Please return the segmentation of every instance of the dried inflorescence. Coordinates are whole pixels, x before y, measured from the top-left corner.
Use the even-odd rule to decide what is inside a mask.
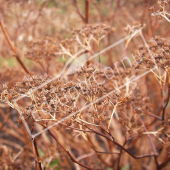
[[[0,83],[3,84],[8,83],[8,87],[11,88],[14,86],[17,80],[22,80],[22,78],[24,75],[25,74],[18,69],[12,69],[14,70],[10,69],[8,69],[4,70],[4,71],[0,73]],[[2,92],[3,88],[1,86],[0,88],[0,92]]]
[[[105,13],[105,8],[101,10],[100,6],[105,3],[112,8],[115,7],[114,13],[109,13],[109,17],[106,23],[112,23],[114,17],[114,25],[118,25],[123,28],[124,23],[129,23],[125,29],[128,35],[125,39],[125,48],[119,47],[114,51],[110,45],[122,36],[121,29],[112,37],[112,33],[116,30],[111,26],[103,23],[93,24],[85,24],[82,28],[74,30],[72,36],[68,33],[63,37],[71,37],[62,40],[61,36],[55,40],[48,37],[31,43],[30,48],[26,56],[30,60],[35,61],[34,65],[29,68],[30,72],[21,80],[22,75],[19,70],[15,72],[10,70],[2,73],[0,77],[4,90],[1,94],[1,102],[5,102],[13,108],[18,111],[18,127],[12,124],[12,121],[7,122],[10,116],[17,121],[17,112],[10,114],[5,110],[6,104],[3,104],[4,109],[0,110],[0,119],[4,121],[0,125],[0,132],[5,128],[4,136],[9,132],[9,139],[11,139],[11,134],[23,142],[20,143],[24,148],[19,147],[19,151],[15,153],[3,154],[8,153],[5,147],[0,147],[1,164],[8,169],[21,169],[26,167],[34,169],[32,162],[34,155],[36,167],[48,169],[74,169],[74,165],[70,161],[74,161],[77,169],[81,166],[87,169],[118,169],[125,168],[124,165],[138,165],[138,169],[156,169],[160,169],[168,165],[170,150],[169,102],[170,88],[170,44],[169,40],[158,36],[147,42],[146,46],[141,46],[133,59],[128,57],[130,68],[125,60],[131,49],[135,49],[134,43],[141,44],[138,35],[136,40],[132,40],[133,36],[140,32],[143,28],[145,20],[141,17],[143,21],[133,23],[132,27],[130,22],[120,22],[120,17],[115,16],[125,15],[130,16],[129,10],[134,6],[137,10],[138,3],[145,8],[150,2],[144,1],[145,5],[141,5],[143,2],[131,4],[126,8],[128,1],[104,2],[95,2],[85,1],[85,18],[81,13],[78,8],[80,4],[76,5],[76,10],[83,20],[87,22],[87,7],[92,3],[97,10],[97,13]],[[158,1],[159,10],[150,7],[153,15],[158,15],[160,19],[163,17],[169,21],[169,16],[168,11],[169,5],[169,1]],[[164,27],[159,28],[159,24],[155,24],[156,18],[150,18],[146,12],[148,26],[143,30],[146,38],[156,32],[158,27],[160,35]],[[44,13],[48,5],[52,8],[64,3],[62,2],[54,2],[43,2],[42,8],[40,7],[38,18]],[[34,22],[33,36],[29,33],[28,37],[38,38],[38,32],[42,36],[42,31],[36,28],[39,22]],[[23,20],[19,18],[17,32],[19,36],[18,40],[21,41],[25,34],[20,34],[20,26]],[[29,151],[30,145],[24,132],[28,132],[33,149],[34,154]],[[28,19],[33,14],[34,10],[24,14],[24,17]],[[55,167],[49,164],[53,159],[56,164]],[[97,17],[98,21],[102,21],[105,17]],[[93,19],[91,16],[90,23],[96,23]],[[139,20],[138,15],[134,15],[136,20]],[[47,131],[35,138],[42,131]],[[120,62],[116,62],[121,57],[122,66]],[[53,29],[45,35],[53,33]],[[110,68],[103,65],[109,63]],[[160,84],[155,81],[154,76],[156,77]],[[117,12],[116,9],[122,9],[123,11]],[[2,143],[9,142],[2,139]],[[144,158],[141,163],[139,158]],[[122,58],[119,54],[123,52]],[[161,20],[160,24],[165,24]],[[108,47],[103,51],[103,47]],[[37,66],[41,66],[41,71]],[[93,59],[96,57],[100,60]],[[132,17],[128,17],[132,21]],[[15,11],[17,14],[17,7]],[[55,141],[51,139],[53,137]]]
[[[149,8],[152,13],[152,16],[158,16],[159,19],[165,18],[169,23],[170,21],[170,13],[168,11],[168,7],[170,3],[170,1],[168,0],[158,0],[157,2],[158,6],[158,10],[156,10],[154,6],[150,7]]]
[[[126,26],[124,29],[127,33],[128,35],[132,34],[135,30],[137,30],[141,28],[141,23],[137,22],[132,25],[132,26],[128,24]]]
[[[156,37],[149,42],[149,52],[147,47],[140,47],[138,53],[135,57],[135,62],[133,67],[126,68],[119,65],[113,68],[104,67],[101,63],[91,62],[83,66],[69,72],[65,70],[59,78],[54,79],[47,74],[43,76],[33,75],[28,75],[24,77],[22,81],[18,82],[13,88],[9,88],[7,84],[4,85],[4,90],[1,96],[2,100],[7,102],[12,108],[19,109],[20,115],[17,122],[23,126],[23,121],[27,122],[33,132],[34,128],[34,124],[38,124],[45,128],[47,127],[54,126],[56,130],[66,132],[69,128],[72,134],[76,130],[84,131],[88,129],[95,130],[91,127],[101,128],[99,131],[103,130],[109,134],[116,126],[120,127],[119,136],[125,136],[128,142],[131,139],[133,144],[133,137],[138,137],[138,140],[143,139],[146,135],[153,134],[157,136],[155,143],[160,149],[160,145],[165,148],[169,155],[169,142],[167,137],[169,134],[169,125],[167,116],[164,118],[164,122],[157,127],[152,128],[153,120],[150,118],[154,117],[152,105],[149,98],[140,88],[140,81],[133,82],[130,81],[139,74],[141,68],[149,69],[154,67],[154,60],[160,69],[162,69],[168,73],[169,69],[169,56],[170,44],[168,40],[158,37]],[[62,42],[60,47],[66,52],[74,54],[77,50],[71,51],[72,47],[67,43],[74,46],[71,38],[69,40]],[[21,109],[15,106],[15,100],[22,96],[29,98],[29,100],[23,99]],[[80,37],[87,36],[83,32],[79,33],[75,33]],[[116,125],[112,124],[113,116],[115,116]],[[80,43],[75,38],[74,41],[80,45],[79,48],[82,48]],[[53,53],[49,53],[49,56],[55,54],[55,47]],[[119,140],[119,138],[115,136],[114,140]]]
[[[115,28],[105,24],[89,24],[87,25],[86,25],[80,29],[74,30],[73,33],[74,35],[79,37],[82,40],[89,39],[87,40],[91,39],[97,41],[95,42],[99,42],[102,39],[107,35],[115,31]]]
[[[102,39],[107,35],[115,31],[115,28],[105,24],[88,24],[83,27],[83,28],[76,30],[73,31],[73,36],[69,38],[62,40],[58,43],[53,39],[48,37],[46,39],[39,41],[32,42],[30,45],[29,51],[27,52],[26,57],[34,61],[38,62],[43,69],[45,71],[48,73],[51,66],[55,64],[55,65],[60,67],[61,69],[60,64],[62,64],[58,62],[57,58],[62,57],[62,58],[65,64],[67,58],[68,59],[77,57],[77,53],[79,55],[84,51],[94,53],[94,51],[92,52],[92,44],[90,43],[94,42],[97,46],[99,49],[99,44]]]
[[[149,47],[148,48],[143,46],[140,47],[138,53],[135,57],[136,62],[137,61],[135,64],[136,67],[149,68],[147,69],[153,68],[157,65],[158,67],[163,69],[166,71],[170,70],[169,69],[170,61],[170,41],[164,38],[157,36],[155,38],[151,39],[148,43]]]
[[[141,137],[150,133],[146,131],[150,126],[149,117],[152,115],[153,111],[152,105],[150,104],[149,99],[146,95],[142,95],[137,85],[138,84],[128,83],[126,83],[140,73],[139,68],[145,68],[149,69],[154,66],[153,62],[151,63],[151,56],[154,56],[154,58],[159,67],[163,68],[165,71],[169,68],[167,64],[169,61],[169,42],[164,39],[159,37],[154,38],[149,43],[150,53],[148,50],[146,47],[140,47],[138,53],[135,57],[135,67],[127,68],[126,69],[120,66],[112,68],[103,67],[101,64],[93,63],[85,65],[72,73],[62,76],[52,81],[49,75],[41,76],[25,76],[23,81],[17,83],[14,87],[9,89],[7,85],[3,87],[5,88],[2,94],[2,99],[6,101],[11,106],[15,108],[14,100],[23,95],[26,95],[30,100],[25,102],[24,108],[21,109],[22,116],[19,117],[18,122],[22,124],[23,119],[33,127],[35,122],[45,127],[50,126],[65,118],[67,119],[55,126],[57,130],[69,128],[79,128],[81,123],[92,126],[104,126],[106,131],[112,128],[111,122],[114,114],[118,123],[121,126],[122,134],[132,139],[135,134]],[[165,133],[167,136],[167,127],[160,127]],[[163,139],[159,139],[160,141],[165,143]],[[156,131],[152,133],[159,134]],[[66,44],[65,48],[69,48]],[[119,89],[120,86],[124,87]],[[152,55],[150,56],[151,51]]]
[[[99,48],[99,44],[102,39],[107,35],[115,31],[115,28],[105,24],[88,24],[86,25],[80,29],[76,29],[73,31],[73,35],[72,37],[68,39],[62,40],[58,47],[58,53],[67,56],[74,58],[76,56],[73,56],[82,50],[86,50],[90,52],[92,52],[92,42],[96,42],[95,43]]]
[[[119,72],[113,76],[113,72],[110,70],[106,70],[100,66],[91,64],[83,67],[73,74],[69,74],[67,78],[70,82],[67,82],[65,77],[62,77],[51,82],[49,76],[28,76],[24,77],[23,81],[16,84],[14,88],[8,89],[8,85],[4,87],[5,89],[2,94],[2,99],[5,100],[13,105],[13,100],[22,95],[26,95],[31,99],[31,103],[26,106],[27,110],[35,112],[35,116],[39,116],[39,120],[52,120],[52,122],[57,121],[60,119],[68,116],[75,112],[78,112],[71,119],[71,122],[78,114],[78,117],[84,120],[90,117],[98,122],[98,121],[103,120],[109,120],[110,118],[111,110],[107,110],[110,108],[114,109],[113,108],[124,103],[128,100],[130,100],[130,96],[133,91],[136,87],[135,86],[131,87],[129,86],[128,91],[125,87],[120,90],[117,90],[117,86],[121,86],[130,78],[134,76],[134,70],[130,69],[126,70],[120,67],[117,71]],[[96,101],[96,100],[100,100],[96,103],[95,103],[88,108],[83,110],[81,114],[79,112],[80,106],[83,106],[82,101],[86,106]],[[100,99],[103,95],[105,98],[101,100]],[[113,94],[112,91],[116,91]],[[108,96],[106,95],[112,93]],[[49,83],[45,83],[49,81]],[[22,112],[25,113],[25,111]]]
[[[56,41],[55,41],[51,38],[47,37],[47,38],[41,41],[37,41],[30,43],[29,51],[26,55],[26,57],[30,59],[31,60],[39,62],[46,61],[46,62],[51,60],[56,56],[55,52],[56,54],[56,43],[57,45]]]

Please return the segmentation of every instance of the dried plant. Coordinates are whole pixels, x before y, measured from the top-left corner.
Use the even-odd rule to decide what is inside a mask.
[[[24,41],[26,47],[25,58],[20,59],[22,53],[18,48],[16,44],[14,46],[7,31],[8,30],[1,21],[1,27],[9,46],[4,48],[3,54],[6,54],[9,47],[18,61],[24,72],[17,68],[13,69],[6,69],[0,72],[0,83],[3,87],[0,99],[0,117],[1,121],[0,126],[0,169],[35,169],[39,170],[46,169],[74,169],[78,170],[83,169],[99,170],[124,169],[156,169],[158,170],[168,168],[170,163],[170,108],[169,104],[170,96],[170,42],[168,38],[162,35],[160,30],[160,36],[152,36],[157,35],[152,27],[152,23],[157,22],[153,16],[152,22],[149,15],[146,16],[146,21],[130,22],[119,23],[121,27],[116,28],[108,23],[119,20],[124,17],[124,14],[132,17],[128,10],[133,9],[135,14],[142,10],[138,3],[143,5],[145,10],[148,11],[148,5],[152,5],[152,2],[104,1],[97,2],[85,0],[82,4],[73,0],[72,4],[78,17],[74,20],[75,24],[74,29],[67,30],[67,35],[62,34],[57,38],[54,36],[39,35],[34,33],[38,38],[30,43]],[[40,10],[33,29],[42,28],[38,23],[38,18],[42,15],[49,13],[66,2],[52,1],[41,3]],[[152,14],[161,16],[169,21],[167,9],[170,2],[166,1],[158,1],[159,11],[154,10],[151,6]],[[119,36],[126,35],[125,41],[115,51],[109,48],[114,44],[120,44],[115,41]],[[146,37],[147,41],[143,43],[139,40],[138,33],[134,40],[132,35],[139,30]],[[114,5],[115,12],[106,15],[102,14],[100,5],[109,10]],[[78,28],[76,24],[79,19],[83,21],[85,25],[81,27],[82,23]],[[31,60],[33,65],[29,67],[25,64],[27,59]],[[136,52],[130,59],[125,56],[131,52]],[[37,8],[36,3],[32,2],[33,11]],[[23,4],[24,9],[26,2],[18,1],[17,4]],[[85,10],[84,15],[80,10],[82,6]],[[29,14],[24,21],[29,22]],[[3,6],[10,5],[7,1]],[[53,6],[51,10],[47,7],[51,5]],[[98,13],[98,21],[96,17],[96,10]],[[121,58],[121,63],[116,60]],[[125,30],[127,34],[121,33]],[[107,49],[105,54],[103,49]],[[67,15],[71,14],[68,10]],[[62,33],[58,30],[57,34]],[[164,29],[164,21],[162,23]],[[109,67],[105,66],[109,63]]]
[[[159,10],[155,11],[154,6],[150,7],[149,9],[151,10],[152,14],[152,16],[158,16],[159,18],[160,19],[165,18],[169,23],[170,21],[170,14],[168,13],[167,6],[169,6],[170,1],[169,0],[165,0],[161,1],[163,0],[158,0],[157,3],[159,7]]]

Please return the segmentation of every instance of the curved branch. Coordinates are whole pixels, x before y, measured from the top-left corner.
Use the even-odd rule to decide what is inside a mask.
[[[14,55],[21,66],[27,74],[31,74],[30,73],[25,66],[19,57],[16,50],[12,44],[12,43],[8,34],[2,22],[3,21],[0,21],[0,25],[4,35],[8,43],[8,45],[9,45],[11,50],[14,54]]]
[[[76,9],[77,13],[83,21],[84,22],[86,22],[85,18],[81,12],[80,12],[77,2],[77,0],[73,0],[73,3]]]
[[[67,154],[73,162],[74,162],[85,168],[90,169],[88,170],[93,170],[93,169],[85,165],[84,165],[76,160],[70,153],[71,152],[67,151],[65,147],[61,144],[57,137],[54,133],[53,128],[49,129],[48,131],[50,134],[57,142]]]

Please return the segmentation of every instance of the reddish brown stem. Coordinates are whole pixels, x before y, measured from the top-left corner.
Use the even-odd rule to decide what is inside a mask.
[[[53,131],[53,128],[49,129],[48,131],[50,134],[57,142],[63,149],[65,151],[72,161],[80,165],[81,166],[90,170],[91,170],[93,169],[89,167],[85,165],[84,165],[76,160],[70,153],[70,152],[65,149],[65,148],[60,142]]]
[[[160,170],[167,165],[170,161],[170,157],[169,157],[165,159],[165,161],[160,164],[158,168]]]
[[[27,74],[31,74],[29,72],[19,57],[16,50],[12,44],[12,43],[8,34],[2,22],[3,21],[0,21],[0,25],[4,35],[7,41],[9,46],[10,46],[10,48],[14,54],[14,55],[16,58],[18,62]]]
[[[107,139],[108,139],[114,143],[116,145],[127,153],[132,157],[135,159],[139,159],[147,157],[158,156],[157,154],[149,154],[138,156],[133,155],[130,151],[127,150],[129,149],[127,149],[117,142],[116,142],[114,138],[110,133],[111,132],[109,132],[105,130],[105,131],[109,136],[109,137],[103,134],[102,134],[99,132],[95,130],[90,128],[84,124],[79,123],[89,129],[95,133],[106,138]]]
[[[3,123],[0,125],[0,133],[3,129],[3,128],[8,120],[10,115],[11,108],[10,108],[4,119]],[[3,111],[3,110],[2,109],[2,111]]]
[[[89,0],[85,0],[85,23],[88,24],[89,20]]]
[[[121,148],[120,153],[118,158],[117,169],[118,170],[120,169],[120,162],[122,153],[122,149]],[[126,140],[123,145],[123,148],[126,144]]]
[[[87,134],[87,138],[90,145],[93,150],[97,153],[98,153],[97,156],[106,166],[111,167],[113,165],[111,165],[105,161],[106,160],[102,158],[99,153],[102,153],[97,151],[96,151],[95,147],[91,140],[90,139],[90,138]]]
[[[147,134],[149,140],[152,147],[152,149],[155,155],[157,154],[157,152],[154,145],[152,140],[149,134]],[[138,116],[139,121],[140,121],[144,128],[145,132],[149,132],[148,131],[144,123],[140,117]]]
[[[168,95],[167,99],[163,108],[162,119],[164,122],[165,118],[165,112],[166,108],[168,105],[170,97],[170,86],[168,86]]]
[[[33,139],[29,133],[28,134],[27,128],[26,128],[24,123],[22,123],[22,124],[24,128],[24,132],[26,132],[26,133],[29,137],[31,141],[34,155],[35,162],[35,166],[36,170],[42,170],[41,160],[40,159],[38,151],[36,141],[34,137]]]
[[[157,154],[155,147],[151,138],[149,134],[147,134],[149,140],[152,147],[152,149],[155,155]],[[144,123],[140,117],[138,115],[138,119],[139,119],[141,123],[144,127],[145,132],[149,132],[148,131]],[[156,155],[155,157],[154,155],[155,162],[158,170],[159,165],[157,159]]]
[[[81,12],[80,12],[77,2],[77,0],[73,0],[73,3],[76,9],[77,13],[83,21],[84,22],[85,22],[85,18]]]
[[[36,142],[35,138],[32,138],[32,140],[33,150],[36,157],[35,161],[36,169],[38,170],[42,170],[41,161],[40,160],[38,151]]]

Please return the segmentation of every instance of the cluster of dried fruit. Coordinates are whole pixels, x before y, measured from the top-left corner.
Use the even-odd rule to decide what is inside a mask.
[[[149,68],[147,69],[153,68],[157,65],[158,67],[163,69],[164,70],[168,72],[168,71],[170,68],[170,41],[164,38],[158,36],[152,39],[148,42],[149,47],[145,47],[141,46],[139,49],[138,54],[137,53],[135,60],[136,58],[137,64],[136,62],[136,67]]]
[[[47,38],[41,41],[38,41],[30,43],[29,49],[30,49],[28,53],[26,55],[27,58],[34,61],[40,62],[44,61],[46,62],[53,59],[56,55],[55,52],[56,54],[56,48],[57,44],[52,38],[46,37]]]
[[[74,159],[71,155],[59,141],[55,134],[63,136],[59,133],[63,133],[65,138],[72,139],[74,134],[81,136],[80,140],[76,138],[81,144],[85,141],[95,153],[95,160],[99,158],[103,169],[107,167],[115,167],[111,162],[118,162],[117,166],[119,170],[120,157],[125,156],[122,151],[137,159],[147,157],[155,157],[155,161],[158,169],[169,161],[170,149],[170,129],[169,114],[166,110],[169,101],[170,93],[170,42],[164,38],[158,37],[151,39],[148,43],[149,46],[141,46],[134,58],[135,60],[129,68],[125,67],[126,63],[115,65],[112,62],[113,67],[106,67],[99,61],[85,56],[86,63],[75,71],[73,70],[63,70],[61,75],[54,79],[52,76],[56,74],[56,70],[49,73],[50,64],[56,67],[60,70],[65,63],[58,63],[57,55],[64,57],[65,62],[65,56],[74,59],[80,55],[89,52],[91,56],[94,52],[93,45],[97,45],[97,52],[100,48],[100,41],[107,35],[115,31],[113,27],[103,24],[88,24],[78,30],[74,30],[72,38],[63,40],[59,43],[50,38],[48,38],[42,41],[34,42],[30,45],[30,50],[27,54],[27,58],[39,63],[44,70],[44,75],[26,75],[23,80],[16,83],[15,86],[4,84],[4,90],[1,94],[1,100],[6,102],[20,113],[18,123],[25,127],[24,120],[34,132],[34,125],[40,125],[48,131],[61,147],[74,162],[88,169],[91,169],[84,164],[96,168],[95,161],[92,163],[85,160],[83,164]],[[138,79],[134,79],[141,73],[143,73],[143,69],[148,70],[156,77],[160,84],[160,88],[163,96],[164,90],[168,89],[167,99],[161,98],[163,101],[158,114],[155,114],[155,109],[151,103],[145,88],[142,88],[144,80]],[[105,148],[105,154],[109,154],[107,163],[100,155],[102,152],[96,150],[95,145],[101,145],[100,149]],[[157,158],[162,152],[166,153],[168,159],[159,164]],[[138,24],[133,27],[128,26],[125,30],[130,34],[142,26]],[[36,148],[35,139],[31,138],[37,161],[39,158]],[[82,154],[84,150],[83,145],[82,148],[76,148],[75,153],[79,152]],[[113,149],[118,156],[111,156]],[[158,66],[157,71],[153,70],[156,64]],[[144,150],[140,150],[140,145],[144,146]],[[19,109],[15,102],[16,99],[19,104]],[[155,135],[152,141],[150,135]],[[166,2],[161,2],[161,3],[166,6]],[[93,135],[100,136],[96,139]],[[145,153],[152,153],[154,154],[145,155]],[[137,156],[133,152],[142,155]],[[145,141],[146,135],[149,140]],[[128,148],[124,147],[127,143]],[[162,151],[164,147],[166,152]],[[6,74],[10,78],[11,75]],[[159,148],[158,152],[155,148]],[[100,137],[104,138],[103,141]]]
[[[106,70],[100,66],[91,64],[89,66],[85,66],[73,74],[69,74],[66,82],[65,78],[61,78],[50,82],[50,77],[46,76],[30,76],[24,77],[23,81],[16,84],[14,88],[8,89],[7,85],[2,95],[2,99],[5,100],[13,105],[12,101],[21,95],[26,94],[31,99],[31,103],[28,104],[26,110],[29,110],[38,114],[40,120],[43,119],[43,120],[47,119],[48,124],[50,124],[48,120],[53,118],[53,121],[57,121],[62,118],[70,115],[74,112],[78,112],[78,108],[82,105],[91,105],[90,107],[81,111],[81,117],[79,113],[75,114],[85,120],[87,116],[93,119],[100,120],[110,119],[109,116],[111,111],[115,105],[121,105],[125,101],[129,99],[131,94],[136,87],[129,85],[129,89],[122,88],[121,90],[117,90],[118,86],[122,86],[126,82],[125,79],[129,79],[133,76],[130,68],[127,70],[122,69],[124,68],[119,69],[119,74],[117,73],[114,77],[110,71]],[[104,99],[101,100],[99,99],[105,95]],[[93,103],[97,100],[100,100],[96,103]],[[113,78],[110,78],[110,73]],[[45,83],[49,81],[48,85]],[[75,115],[72,117],[75,119]]]
[[[158,16],[159,19],[165,18],[166,20],[170,22],[170,14],[168,12],[169,9],[167,9],[170,3],[170,1],[168,0],[159,0],[157,1],[158,7],[160,9],[156,10],[154,6],[150,7],[149,8],[152,13],[152,16]]]

